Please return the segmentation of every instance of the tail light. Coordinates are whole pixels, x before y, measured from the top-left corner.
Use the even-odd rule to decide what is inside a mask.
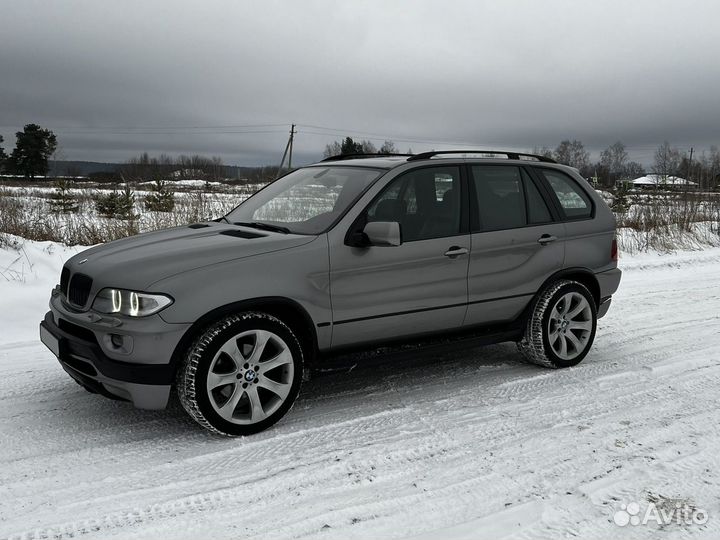
[[[614,262],[618,262],[619,257],[618,250],[617,239],[613,238],[611,246],[611,260]]]

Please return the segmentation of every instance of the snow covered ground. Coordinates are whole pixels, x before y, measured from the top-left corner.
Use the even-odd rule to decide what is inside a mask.
[[[555,372],[523,364],[511,343],[472,349],[462,353],[421,355],[411,360],[320,375],[305,385],[295,409],[273,429],[252,437],[232,440],[211,436],[187,419],[180,409],[149,413],[87,393],[66,376],[52,356],[36,339],[37,326],[63,260],[75,251],[52,244],[26,242],[24,251],[0,250],[0,538],[501,538],[581,537],[586,538],[717,538],[720,533],[720,424],[717,409],[720,384],[720,248],[666,255],[646,254],[621,259],[625,275],[607,318],[601,319],[594,349],[579,367]],[[674,508],[676,501],[709,513],[706,525],[616,525],[612,519],[623,503]]]

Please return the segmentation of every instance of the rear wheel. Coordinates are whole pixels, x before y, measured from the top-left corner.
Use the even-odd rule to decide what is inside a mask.
[[[227,317],[206,330],[190,348],[178,373],[178,394],[184,409],[199,423],[209,430],[228,436],[246,435],[262,431],[276,422],[290,409],[299,392],[302,377],[303,363],[302,350],[294,333],[281,321],[265,313],[249,312]]]
[[[581,362],[590,350],[596,333],[597,317],[595,302],[589,290],[579,282],[568,280],[559,280],[548,287],[536,300],[526,326],[524,336],[518,344],[518,349],[528,361],[545,367],[558,368],[574,366]]]

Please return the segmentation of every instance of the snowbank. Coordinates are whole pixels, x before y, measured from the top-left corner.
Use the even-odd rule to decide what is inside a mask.
[[[69,247],[53,242],[34,242],[10,235],[6,235],[10,245],[0,247],[0,344],[28,341],[37,338],[38,330],[37,326],[47,309],[51,289],[59,282],[60,272],[65,261],[85,247]]]

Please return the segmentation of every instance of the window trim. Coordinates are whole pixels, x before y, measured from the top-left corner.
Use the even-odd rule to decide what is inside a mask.
[[[466,167],[468,179],[469,193],[468,198],[470,202],[470,217],[471,221],[470,228],[471,234],[487,233],[536,227],[557,223],[559,215],[552,201],[549,201],[547,194],[543,188],[544,186],[539,185],[533,173],[529,171],[527,166],[514,163],[467,163]],[[520,180],[522,187],[522,194],[524,207],[525,225],[492,229],[484,229],[482,222],[482,217],[480,214],[475,186],[475,179],[472,172],[472,167],[513,167],[520,170]],[[542,223],[528,223],[528,208],[526,187],[522,172],[535,185],[548,208],[552,220]]]
[[[522,181],[524,196],[526,220],[526,226],[530,227],[535,226],[541,226],[551,224],[557,221],[555,214],[553,212],[552,206],[548,200],[546,195],[538,184],[536,180],[526,167],[522,167],[521,177]],[[546,221],[529,223],[529,216],[528,187],[526,183],[528,182],[532,183],[538,193],[542,202],[544,203],[550,217],[550,219]],[[527,177],[527,182],[524,179]]]
[[[552,167],[534,166],[531,167],[539,180],[543,185],[552,203],[560,217],[560,221],[565,222],[585,221],[594,219],[596,216],[596,206],[594,198],[580,182],[568,173],[557,168]],[[568,216],[561,204],[556,193],[545,176],[543,170],[549,170],[562,175],[567,178],[571,185],[575,185],[586,197],[590,205],[590,216]]]
[[[440,168],[448,169],[454,167],[459,171],[460,193],[460,217],[459,232],[451,235],[412,240],[408,240],[402,239],[402,226],[401,229],[402,244],[446,238],[453,238],[465,235],[470,234],[470,215],[468,205],[468,177],[463,163],[444,163],[435,163],[412,168],[404,171],[390,179],[370,201],[363,208],[347,230],[344,239],[344,244],[353,247],[358,247],[353,244],[352,239],[354,234],[361,231],[367,223],[367,214],[369,209],[376,201],[382,197],[387,189],[395,182],[407,175],[422,170]],[[402,186],[399,196],[403,196],[406,188]]]

